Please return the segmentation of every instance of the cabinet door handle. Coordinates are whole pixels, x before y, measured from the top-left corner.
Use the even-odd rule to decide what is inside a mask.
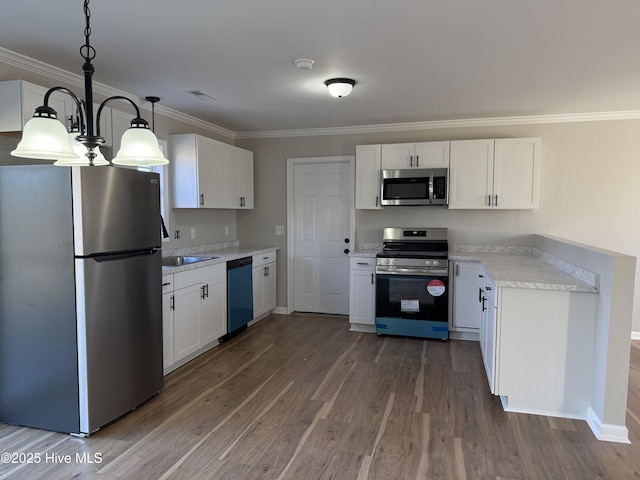
[[[373,286],[374,282],[374,273],[371,273],[371,283]]]
[[[379,196],[376,196],[375,203],[376,209],[379,205]]]
[[[269,267],[267,266],[265,266],[263,270],[263,276],[265,276],[265,277],[269,276]]]
[[[413,155],[410,155],[410,167],[413,167]]]
[[[498,196],[497,194],[495,195],[494,206],[497,207],[498,205]]]
[[[419,167],[419,155],[416,155],[416,167]]]
[[[168,286],[171,285],[171,282],[166,282],[162,283],[163,288],[164,286]]]
[[[200,195],[200,205],[203,206],[204,206],[204,195],[202,192]]]
[[[488,205],[486,206],[490,207],[492,206],[491,197],[491,195],[488,195]]]
[[[485,297],[482,297],[482,311],[484,312],[486,309],[485,303],[486,299]]]
[[[357,262],[357,265],[368,266],[369,266],[369,263],[367,262]]]
[[[175,310],[175,297],[173,294],[170,298],[170,310]]]
[[[481,302],[482,302],[482,290],[479,286],[479,294],[478,301]]]
[[[455,272],[455,276],[458,277],[459,277],[459,264],[456,264]]]

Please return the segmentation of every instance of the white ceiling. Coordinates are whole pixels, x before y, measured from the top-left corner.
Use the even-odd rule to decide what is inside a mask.
[[[137,96],[159,95],[162,105],[238,133],[478,118],[640,110],[640,0],[168,0],[95,0],[91,5],[91,42],[97,51],[94,80]],[[0,8],[0,46],[74,73],[82,74],[79,48],[84,42],[84,20],[81,0],[6,0]],[[340,99],[329,96],[323,81],[336,76],[351,77],[358,82],[350,96]],[[316,61],[311,71],[296,70],[295,58],[311,57]],[[190,95],[186,90],[200,90],[217,98],[206,103]]]

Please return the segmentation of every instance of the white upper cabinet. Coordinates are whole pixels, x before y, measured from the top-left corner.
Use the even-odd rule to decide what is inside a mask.
[[[512,139],[491,139],[452,141],[450,160],[450,186],[449,209],[533,209],[538,207],[539,195],[540,138],[514,138]]]
[[[211,208],[234,209],[252,209],[254,204],[253,152],[229,145],[222,142],[194,134],[171,135],[172,199],[174,208]]]
[[[494,208],[513,209],[531,209],[538,208],[539,201],[540,149],[540,138],[516,138],[514,139],[495,139],[494,171],[494,184],[493,188],[494,200]]]
[[[489,197],[492,193],[493,183],[493,172],[494,140],[490,139],[483,140],[451,141],[450,170],[449,175],[450,181],[449,208],[489,208]]]
[[[48,89],[22,80],[0,81],[0,131],[5,132],[22,131],[24,124],[32,118],[35,108],[44,105],[44,97]],[[56,110],[58,118],[67,128],[70,124],[70,119],[76,110],[75,103],[68,94],[61,92],[53,92],[49,99],[49,106]]]
[[[386,144],[382,145],[381,158],[381,168],[384,170],[390,170],[414,168],[449,168],[449,155],[450,141],[441,141],[439,142],[424,142],[414,143]]]
[[[226,144],[226,153],[227,197],[226,195],[227,208],[236,209],[254,209],[254,188],[253,165],[253,152],[231,145]]]
[[[375,145],[356,145],[355,175],[355,191],[356,195],[355,200],[355,209],[381,209],[380,199],[381,189],[380,185],[381,165],[381,144]]]
[[[224,143],[195,134],[182,134],[171,136],[172,204],[173,208],[226,208],[226,187],[225,183],[226,155],[226,149]]]

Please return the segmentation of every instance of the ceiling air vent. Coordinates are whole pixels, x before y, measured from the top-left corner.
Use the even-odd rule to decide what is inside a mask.
[[[204,101],[215,100],[215,97],[212,96],[206,93],[199,90],[190,90],[186,92],[192,95],[193,95],[199,99]]]

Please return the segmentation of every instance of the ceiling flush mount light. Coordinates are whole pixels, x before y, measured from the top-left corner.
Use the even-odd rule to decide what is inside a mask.
[[[334,78],[324,81],[325,85],[328,87],[330,94],[334,96],[339,98],[344,97],[350,94],[353,87],[356,83],[356,81],[352,79],[346,78]]]
[[[121,139],[121,149],[113,160],[113,164],[126,165],[160,165],[169,163],[160,151],[157,139],[151,131],[147,122],[141,118],[138,106],[131,100],[122,96],[109,97],[99,105],[94,128],[92,79],[94,68],[91,62],[95,57],[96,51],[90,44],[90,19],[89,0],[84,0],[85,26],[85,44],[79,49],[84,61],[83,67],[85,88],[85,97],[82,101],[71,91],[63,87],[54,87],[48,90],[44,97],[44,104],[36,109],[32,118],[24,126],[22,138],[17,147],[11,154],[18,157],[55,160],[54,165],[65,166],[87,166],[110,165],[99,152],[99,146],[106,142],[100,134],[100,115],[105,105],[112,100],[123,100],[128,102],[135,108],[136,116]],[[50,95],[58,90],[72,97],[77,109],[77,122],[72,125],[70,134],[57,118],[57,112],[48,105]]]

